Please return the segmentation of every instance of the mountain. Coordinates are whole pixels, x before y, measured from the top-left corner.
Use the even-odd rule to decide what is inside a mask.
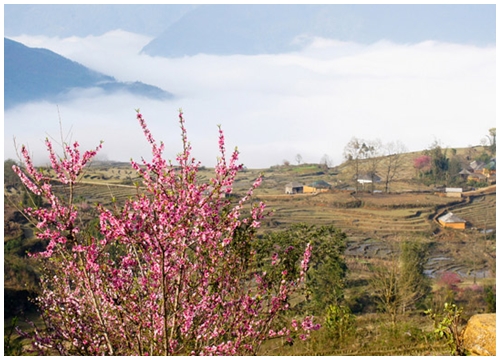
[[[299,34],[306,32],[317,7],[318,6],[244,5],[204,5],[188,13],[178,21],[170,26],[166,31],[144,47],[142,51],[148,55],[173,57],[203,53],[223,55],[238,54],[277,53],[299,49],[300,43],[293,43],[294,38]]]
[[[91,35],[98,36],[115,29],[156,37],[143,49],[143,53],[155,56],[176,57],[189,56],[201,53],[220,55],[281,53],[297,50],[304,46],[310,37],[320,37],[366,44],[370,44],[382,40],[405,44],[430,40],[482,46],[496,44],[496,4],[472,5],[468,4],[438,5],[433,4],[413,5],[324,4],[318,5],[234,5],[148,4],[142,5],[90,4],[64,5],[4,4],[4,36],[35,35],[66,37],[74,36],[83,37]]]
[[[154,56],[174,57],[191,56],[200,53],[220,55],[242,54],[246,55],[283,53],[300,49],[313,37],[321,37],[370,44],[384,39],[398,43],[414,43],[430,40],[473,44],[478,45],[495,45],[495,5],[236,5],[232,5],[202,5],[188,12],[143,48],[142,53]]]
[[[4,38],[4,105],[6,109],[21,103],[40,100],[52,100],[64,95],[73,89],[99,88],[108,93],[123,91],[142,96],[160,99],[172,98],[171,94],[159,88],[138,82],[132,83],[117,82],[113,77],[105,75],[89,69],[80,64],[66,58],[46,49],[28,47],[18,42]]]

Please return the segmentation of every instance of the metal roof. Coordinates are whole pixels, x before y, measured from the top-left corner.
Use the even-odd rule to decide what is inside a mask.
[[[439,221],[445,223],[465,223],[466,221],[457,216],[450,212],[438,218]]]
[[[304,185],[300,183],[296,182],[291,182],[287,184],[284,186],[289,187],[295,188],[299,187],[303,187]]]

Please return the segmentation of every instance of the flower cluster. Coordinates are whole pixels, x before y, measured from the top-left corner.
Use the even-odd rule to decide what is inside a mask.
[[[183,150],[177,157],[175,166],[163,158],[164,145],[155,141],[142,115],[138,112],[137,119],[152,149],[152,161],[142,160],[142,166],[132,160],[132,166],[143,179],[137,197],[127,201],[121,208],[108,209],[98,204],[99,236],[93,236],[76,226],[79,214],[71,195],[85,166],[100,148],[80,154],[78,142],[64,148],[64,158],[57,157],[49,140],[46,141],[55,178],[69,188],[69,197],[59,198],[52,190],[53,176],[44,175],[34,167],[26,149],[22,149],[25,161],[24,171],[16,166],[15,171],[30,190],[46,199],[47,205],[36,209],[27,208],[26,212],[38,220],[39,238],[49,241],[43,256],[42,294],[37,298],[47,330],[35,332],[33,346],[42,353],[93,355],[230,355],[255,354],[264,340],[270,337],[291,335],[289,328],[274,329],[275,320],[289,308],[288,299],[304,280],[311,252],[310,244],[304,251],[299,278],[290,279],[286,275],[274,286],[263,280],[267,275],[257,270],[251,244],[255,233],[265,215],[265,203],[248,205],[248,201],[263,179],[258,177],[244,196],[235,203],[224,195],[231,192],[237,173],[243,168],[238,163],[237,149],[226,162],[224,134],[219,127],[219,147],[220,153],[213,178],[206,184],[198,180],[197,175],[200,164],[192,158],[182,111],[179,115]],[[306,338],[311,329],[317,328],[310,317],[301,322],[302,338]],[[300,331],[296,323],[292,323],[293,331]],[[279,262],[277,257],[273,257],[272,266]]]

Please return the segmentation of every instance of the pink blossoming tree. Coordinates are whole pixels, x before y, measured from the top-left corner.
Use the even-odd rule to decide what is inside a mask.
[[[120,208],[106,209],[98,204],[97,209],[100,222],[100,233],[95,236],[81,228],[78,208],[73,199],[74,189],[85,167],[101,148],[80,153],[79,144],[65,145],[63,157],[58,158],[50,141],[46,141],[52,168],[50,173],[36,169],[25,147],[21,149],[25,165],[14,169],[28,189],[45,199],[46,206],[25,209],[26,213],[37,221],[38,238],[47,241],[46,251],[31,255],[39,258],[42,265],[41,292],[37,300],[45,325],[43,329],[36,329],[32,337],[34,349],[41,354],[82,355],[229,355],[256,354],[263,340],[275,337],[283,337],[291,342],[294,337],[305,339],[310,331],[318,328],[311,317],[288,320],[290,325],[284,325],[282,315],[289,307],[288,296],[302,288],[311,252],[310,244],[306,247],[303,257],[297,265],[300,270],[293,280],[285,274],[276,285],[262,280],[266,275],[257,269],[252,242],[266,210],[263,203],[248,205],[248,200],[261,181],[260,176],[240,201],[232,202],[224,195],[231,193],[235,178],[242,165],[237,165],[238,155],[237,149],[226,159],[223,131],[219,130],[219,156],[214,176],[209,183],[200,183],[197,178],[199,163],[192,158],[181,111],[179,115],[183,147],[175,165],[163,159],[164,144],[155,141],[139,111],[137,118],[152,149],[152,162],[143,161],[142,165],[132,161],[132,166],[143,179],[137,195]],[[52,186],[55,180],[69,188],[66,196],[58,196]],[[275,264],[277,259],[268,259]]]
[[[427,155],[421,155],[417,157],[413,160],[413,162],[414,168],[418,171],[429,171],[431,168],[432,159],[431,156]]]

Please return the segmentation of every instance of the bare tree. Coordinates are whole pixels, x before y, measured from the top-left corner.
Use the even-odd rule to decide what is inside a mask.
[[[321,159],[320,161],[320,165],[326,169],[327,169],[332,166],[332,162],[330,158],[327,154],[324,154]]]
[[[366,164],[367,169],[367,173],[371,178],[371,192],[373,193],[374,191],[376,174],[378,170],[380,163],[382,159],[382,142],[378,139],[369,141],[363,144],[363,148],[364,156],[367,159]]]
[[[402,142],[398,140],[398,141],[389,143],[385,145],[384,150],[386,155],[385,160],[383,171],[383,175],[385,186],[385,192],[388,193],[389,191],[389,185],[394,179],[398,177],[403,166],[403,159],[402,155],[408,151],[406,147]]]
[[[295,158],[296,161],[299,166],[302,162],[302,160],[303,160],[301,155],[299,154],[297,154]]]
[[[373,293],[379,304],[381,310],[390,315],[392,322],[395,326],[398,313],[403,313],[407,310],[415,307],[415,304],[429,293],[429,283],[424,274],[424,266],[427,261],[428,251],[428,244],[421,241],[404,240],[400,243],[399,254],[398,256],[394,250],[392,256],[381,265],[372,267],[372,274],[369,280]]]
[[[381,310],[390,315],[392,323],[395,324],[400,303],[400,295],[398,290],[399,276],[399,265],[396,259],[390,259],[381,266],[373,267],[371,270],[371,276],[369,280],[373,294],[377,301]]]
[[[358,181],[360,173],[360,164],[361,160],[365,157],[366,149],[366,145],[364,140],[356,138],[357,137],[352,137],[345,147],[343,152],[344,157],[352,168],[354,173],[354,178],[356,186],[356,193],[359,189],[359,183]]]
[[[488,148],[492,154],[496,154],[496,127],[494,128],[490,128],[489,131],[489,135],[486,136],[485,142],[485,146],[488,146]]]

